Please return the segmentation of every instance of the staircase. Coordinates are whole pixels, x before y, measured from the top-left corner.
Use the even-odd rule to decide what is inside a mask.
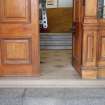
[[[40,46],[41,44],[41,49],[56,49],[54,50],[60,49],[58,50],[64,49],[64,50],[68,49],[72,49],[72,33],[41,33],[40,36],[41,41],[40,44],[41,42]]]

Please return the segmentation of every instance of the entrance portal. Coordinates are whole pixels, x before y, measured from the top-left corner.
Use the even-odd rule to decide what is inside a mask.
[[[13,2],[10,1],[12,0],[0,0],[0,76],[35,76],[40,74],[40,63],[39,30],[39,1],[37,0],[13,0]],[[92,79],[101,78],[105,77],[105,23],[104,14],[105,7],[104,9],[105,1],[103,0],[74,0],[73,3],[73,21],[72,32],[73,42],[72,47],[73,45],[72,54],[72,63],[75,69],[78,71],[82,78],[88,79]],[[61,18],[60,17],[67,16],[68,12],[65,12],[65,10],[61,10],[58,12],[52,12],[55,13],[59,16],[59,18],[55,17],[54,21],[56,21],[55,26],[54,28],[50,28],[52,32],[56,30],[54,29],[58,29],[55,31],[57,32],[59,28],[61,31],[67,32],[69,28],[68,27],[70,23],[69,22],[69,18],[67,18],[67,20]],[[45,8],[40,11],[43,13],[42,18],[45,21],[40,21],[40,26],[41,32],[46,32],[50,30],[47,27]],[[56,48],[57,49],[62,49],[60,48],[70,49],[70,45],[69,48],[67,45],[72,42],[70,41],[64,41],[64,37],[62,41]],[[56,40],[49,41],[45,40],[43,41],[42,39],[42,43],[47,43],[48,46],[50,42],[50,48],[55,48],[51,46],[58,44],[61,40],[60,40],[56,38]],[[60,4],[54,4],[54,8],[57,7],[61,7],[61,4],[65,4],[62,0],[56,0],[61,2],[60,3]],[[53,0],[48,0],[48,6],[53,6]],[[58,14],[60,14],[60,12],[64,13],[63,16]],[[49,25],[49,23],[53,24],[55,22],[48,22],[48,26]],[[41,9],[44,5],[40,6]],[[52,18],[51,14],[51,12],[49,12],[49,13]],[[63,21],[59,23],[60,19],[61,20]],[[61,37],[59,34],[57,37]],[[63,42],[63,48],[62,48],[62,44]],[[45,0],[40,0],[43,1],[47,1]],[[51,19],[51,18],[48,18],[48,20]],[[51,35],[48,36],[52,37]],[[62,25],[59,24],[62,23]],[[98,13],[98,18],[97,16]],[[68,36],[63,36],[66,37]]]
[[[69,4],[68,6],[68,1],[66,5],[66,1],[64,0],[65,4],[60,5],[59,1],[57,5],[58,6],[52,7],[51,3],[49,6],[49,2],[41,1],[40,8],[40,28],[41,34],[40,32],[41,38],[41,58],[41,69],[42,73],[41,77],[48,79],[50,78],[55,79],[80,79],[80,73],[79,75],[73,67],[72,64],[72,28],[73,17],[72,19],[73,9],[73,4],[72,0],[70,0]],[[47,7],[46,9],[46,5],[47,3]]]
[[[72,45],[72,64],[77,72],[81,75],[82,78],[89,79],[95,79],[100,76],[97,74],[99,74],[96,61],[97,61],[97,55],[98,55],[96,51],[97,50],[96,46],[97,38],[96,40],[97,32],[97,14],[96,9],[97,11],[97,0],[92,0],[94,1],[88,0],[89,1],[81,0],[74,0],[73,3],[73,8],[72,30],[72,38],[73,36]],[[60,12],[56,12],[57,14],[55,16],[55,20],[49,20],[52,18],[48,18],[48,23],[52,23],[56,24],[56,20],[58,24],[59,23],[58,20],[59,22],[61,18],[58,18],[57,20],[57,15],[60,14]],[[54,31],[58,29],[62,26],[66,24],[64,21],[60,26],[59,24],[55,25],[56,26],[50,28],[50,31]],[[44,30],[44,31],[48,32],[49,31],[49,27]],[[53,14],[52,16],[54,16],[54,14],[52,12],[48,12],[50,15]],[[51,0],[49,4],[52,6],[52,3]],[[91,5],[95,5],[95,7],[94,7]],[[56,6],[59,7],[59,4]],[[64,27],[62,30],[64,31]],[[61,16],[63,17],[63,15],[60,15]],[[90,6],[92,7],[91,9]],[[63,12],[61,13],[63,14]],[[69,15],[68,17],[70,17]],[[47,44],[48,46],[48,43]],[[54,47],[53,48],[54,50]]]

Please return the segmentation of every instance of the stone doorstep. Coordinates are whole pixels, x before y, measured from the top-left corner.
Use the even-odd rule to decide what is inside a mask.
[[[74,87],[79,88],[105,88],[105,80],[71,80],[67,79],[63,80],[53,80],[55,79],[47,80],[43,79],[31,78],[17,78],[13,77],[15,78],[8,78],[4,79],[6,78],[1,78],[0,81],[0,88],[76,88]]]

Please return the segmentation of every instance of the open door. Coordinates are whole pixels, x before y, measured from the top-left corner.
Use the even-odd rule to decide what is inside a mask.
[[[82,62],[82,42],[83,38],[82,40],[83,36],[83,29],[82,31],[83,27],[82,25],[83,25],[84,8],[85,3],[84,0],[74,0],[73,3],[73,65],[78,72],[81,73],[81,70],[80,70]]]
[[[35,75],[39,74],[40,58],[39,53],[40,55],[39,42],[39,13],[38,15],[39,9],[38,5],[38,0],[0,0],[0,76],[16,75],[29,76]]]

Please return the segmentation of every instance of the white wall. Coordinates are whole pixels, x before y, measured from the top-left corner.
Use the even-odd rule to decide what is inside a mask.
[[[58,3],[59,7],[72,7],[72,0],[59,0],[59,5]]]
[[[54,8],[67,7],[72,7],[72,4],[73,0],[47,0],[47,8]]]

